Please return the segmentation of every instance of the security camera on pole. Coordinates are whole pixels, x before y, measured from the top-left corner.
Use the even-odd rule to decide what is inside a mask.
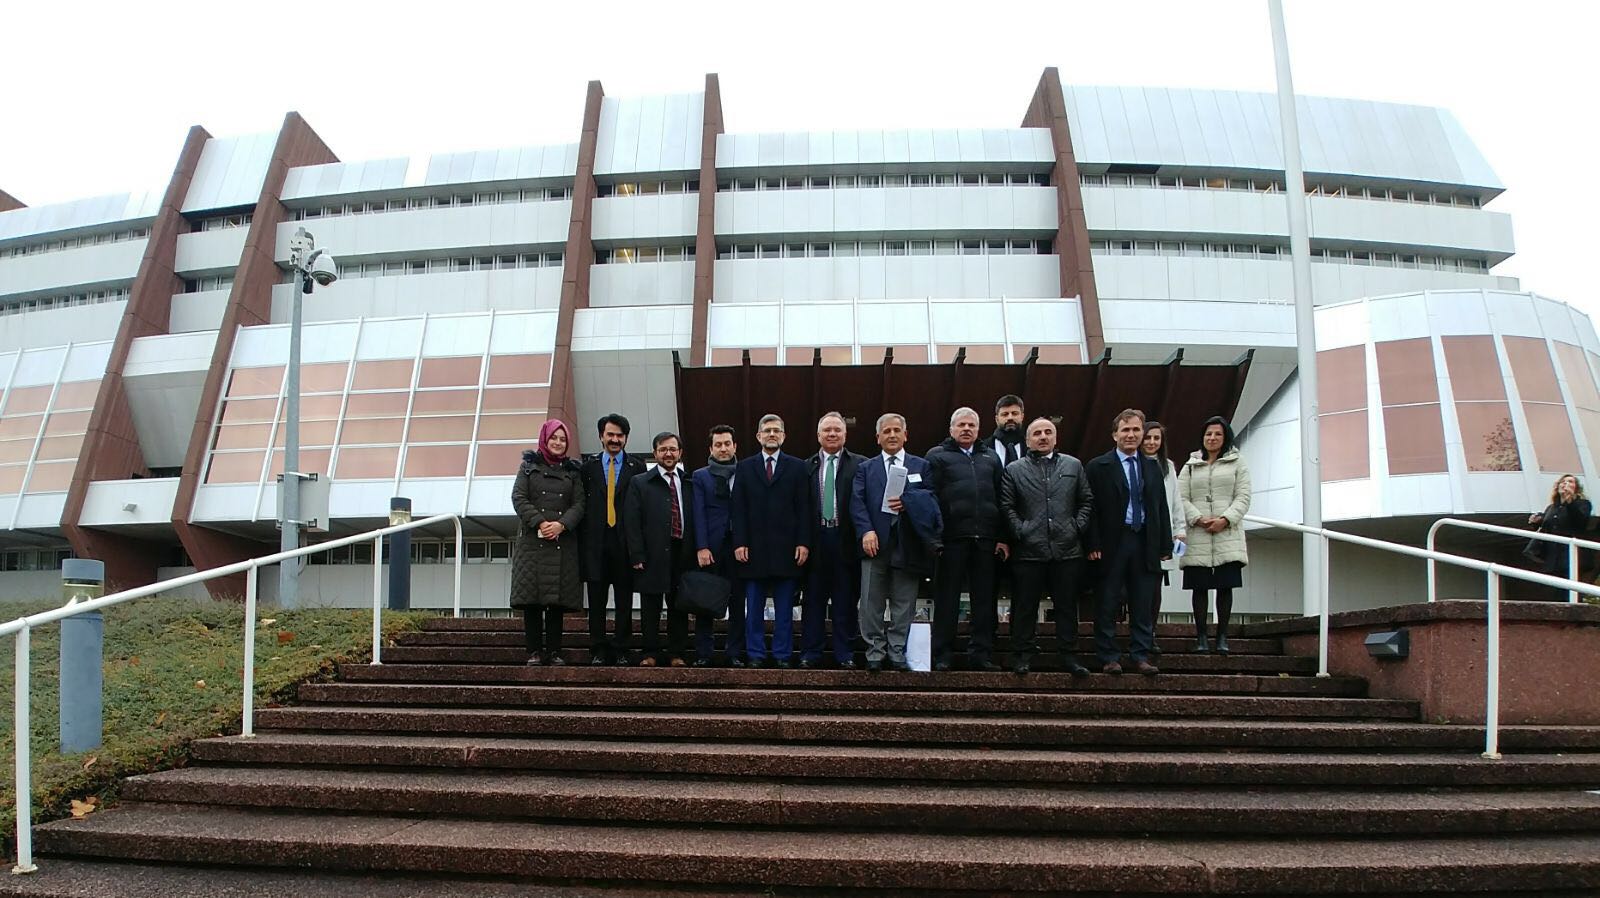
[[[338,279],[337,266],[333,256],[324,249],[317,249],[313,235],[301,227],[290,237],[290,264],[296,288],[292,291],[290,340],[286,379],[284,459],[279,510],[282,552],[300,548],[301,519],[300,482],[308,476],[299,471],[299,427],[302,294],[311,294],[315,286],[328,286]],[[298,576],[303,563],[295,558],[280,565],[279,605],[284,608],[298,608]]]

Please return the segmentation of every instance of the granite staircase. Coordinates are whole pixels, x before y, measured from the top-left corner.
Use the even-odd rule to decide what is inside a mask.
[[[103,812],[35,827],[40,873],[0,880],[0,895],[461,896],[1178,894],[1594,894],[1600,887],[1600,754],[1600,727],[1504,727],[1502,761],[1481,760],[1482,729],[1422,722],[1415,703],[1371,698],[1362,679],[1314,677],[1314,659],[1286,656],[1278,639],[1241,632],[1229,656],[1191,654],[1187,627],[1162,625],[1162,675],[1072,678],[1039,660],[1032,675],[589,666],[579,616],[569,617],[568,667],[527,667],[516,619],[436,619],[386,651],[384,665],[343,665],[336,681],[303,685],[296,705],[259,710],[256,735],[197,742],[191,767],[128,779],[119,802]]]

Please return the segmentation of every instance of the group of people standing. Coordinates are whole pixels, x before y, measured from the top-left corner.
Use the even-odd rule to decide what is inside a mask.
[[[1007,394],[995,403],[993,433],[984,438],[980,413],[964,406],[950,416],[948,437],[922,457],[907,451],[908,421],[891,411],[874,422],[878,453],[866,457],[846,449],[847,421],[832,411],[816,422],[817,449],[803,457],[786,453],[786,422],[770,413],[756,423],[757,452],[739,459],[735,428],[721,424],[709,430],[709,462],[691,474],[684,466],[680,436],[666,431],[652,438],[653,467],[626,453],[630,422],[614,413],[596,422],[602,451],[581,460],[567,457],[573,439],[564,422],[547,420],[516,476],[511,500],[522,525],[512,568],[511,606],[523,609],[530,664],[561,664],[561,616],[580,607],[587,587],[592,665],[629,665],[634,592],[640,594],[640,666],[709,666],[715,659],[712,615],[694,614],[693,650],[689,646],[689,612],[679,607],[678,590],[686,571],[713,572],[731,585],[726,656],[729,665],[855,669],[858,637],[868,671],[910,670],[905,649],[922,583],[933,580],[933,668],[954,668],[962,593],[970,597],[969,669],[996,671],[997,597],[1005,580],[1011,583],[1010,666],[1025,675],[1039,651],[1036,637],[1040,603],[1048,595],[1056,607],[1056,650],[1062,668],[1079,677],[1091,671],[1077,659],[1078,598],[1091,571],[1095,574],[1093,662],[1105,674],[1123,673],[1115,629],[1124,613],[1130,633],[1126,654],[1137,673],[1157,675],[1155,631],[1164,566],[1179,565],[1194,601],[1198,651],[1209,651],[1206,614],[1213,590],[1217,601],[1216,651],[1226,652],[1228,617],[1247,557],[1242,526],[1250,501],[1249,477],[1226,421],[1214,417],[1205,426],[1201,449],[1179,467],[1166,458],[1166,428],[1132,408],[1114,417],[1111,450],[1086,462],[1058,450],[1056,422],[1046,417],[1027,418],[1022,398]],[[801,595],[801,642],[796,654],[792,610]],[[765,611],[771,599],[773,628],[768,646]]]

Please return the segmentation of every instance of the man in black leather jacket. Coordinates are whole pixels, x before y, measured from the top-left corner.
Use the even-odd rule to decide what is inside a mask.
[[[933,670],[944,671],[952,668],[962,588],[969,588],[971,598],[971,629],[968,664],[973,670],[999,671],[991,659],[996,631],[995,568],[1009,553],[999,499],[1002,465],[979,439],[979,415],[974,409],[964,407],[951,414],[950,437],[927,454],[931,488],[937,496],[943,520],[943,550],[935,579],[932,636]]]
[[[1056,451],[1056,427],[1049,419],[1037,418],[1027,427],[1027,456],[1008,465],[1002,477],[1000,503],[1013,537],[1012,548],[1016,591],[1011,610],[1012,670],[1019,675],[1027,674],[1037,647],[1035,639],[1040,598],[1048,590],[1057,610],[1056,642],[1062,668],[1081,678],[1090,672],[1075,660],[1077,599],[1085,558],[1084,537],[1092,516],[1094,499],[1079,459]]]

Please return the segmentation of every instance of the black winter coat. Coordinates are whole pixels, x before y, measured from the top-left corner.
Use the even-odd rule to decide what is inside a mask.
[[[798,577],[802,570],[795,560],[796,547],[812,547],[812,502],[806,465],[802,459],[780,452],[776,463],[774,480],[766,480],[764,453],[758,452],[737,464],[732,495],[732,524],[734,547],[747,547],[749,560],[738,567],[739,576],[745,579],[788,579]]]
[[[585,514],[583,487],[577,464],[569,459],[558,466],[551,466],[534,450],[525,451],[512,491],[512,505],[521,525],[513,562],[509,605],[513,607],[556,605],[569,609],[582,608],[578,526]],[[566,529],[555,541],[538,537],[538,524],[558,520]]]
[[[1095,497],[1084,474],[1084,467],[1075,457],[1057,452],[1049,460],[1031,455],[1008,465],[1004,472],[1001,489],[1001,504],[1013,535],[1010,558],[1021,561],[1058,561],[1085,558],[1085,540],[1095,505]]]
[[[644,570],[633,570],[631,587],[641,594],[659,595],[673,591],[672,573],[673,569],[669,486],[659,467],[631,479],[626,499],[625,530],[629,565],[644,563]],[[679,553],[678,570],[694,570],[697,566],[694,560],[693,488],[689,472],[680,466],[676,472],[682,494],[681,507],[683,535],[677,546]]]
[[[943,537],[945,541],[967,538],[978,538],[1005,541],[1009,532],[1000,508],[1000,486],[1003,470],[996,455],[980,442],[976,443],[970,456],[962,450],[952,437],[926,455],[929,471],[930,487],[938,498],[943,521]]]

